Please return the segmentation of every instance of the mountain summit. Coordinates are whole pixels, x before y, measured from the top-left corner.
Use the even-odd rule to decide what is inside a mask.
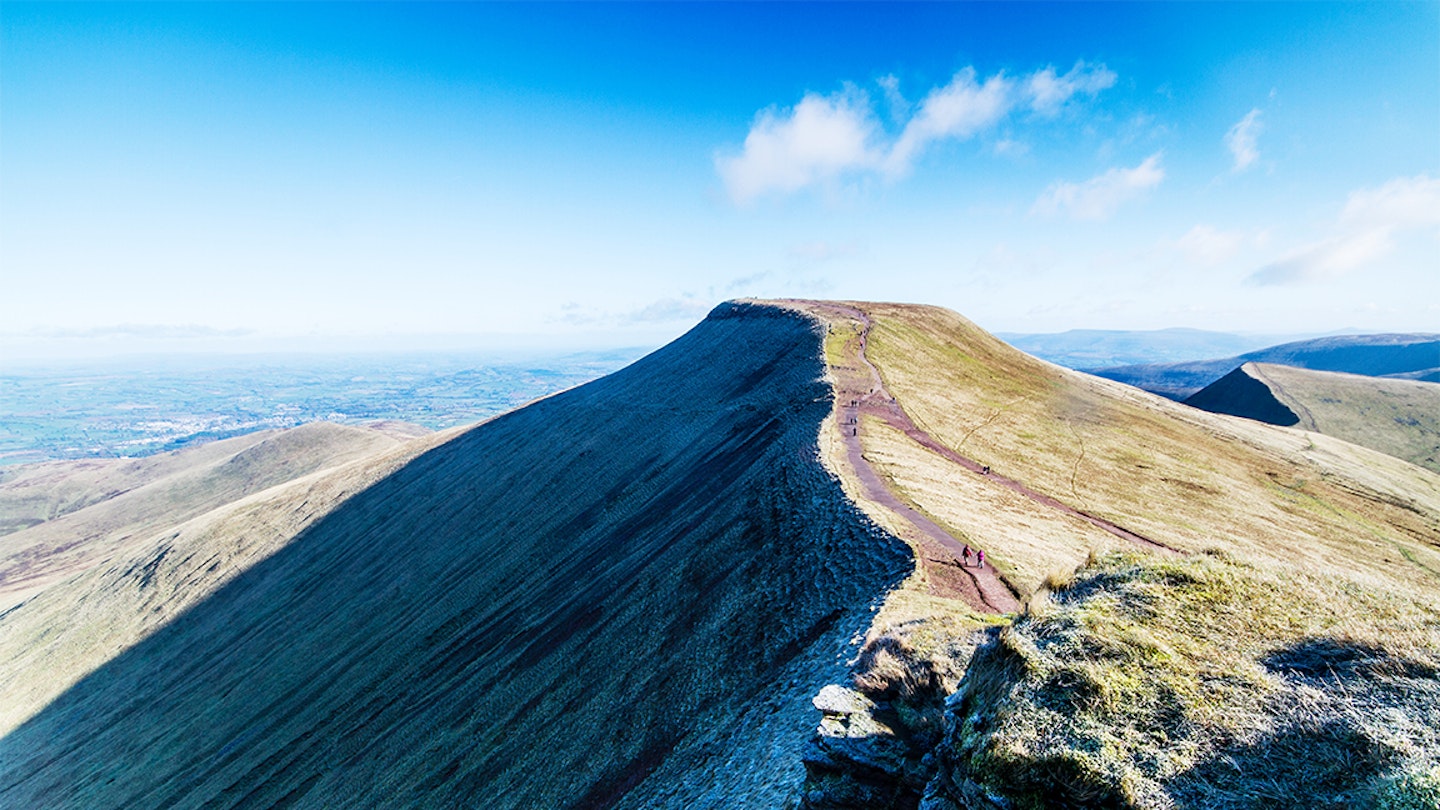
[[[1294,802],[1408,800],[1439,788],[1440,650],[1440,475],[1337,439],[1205,412],[1032,359],[941,308],[849,302],[742,301],[723,304],[684,337],[619,372],[469,428],[420,438],[269,488],[113,548],[101,562],[41,589],[0,616],[0,804],[55,807],[207,806],[804,807],[1213,806],[1228,786],[1279,782]]]

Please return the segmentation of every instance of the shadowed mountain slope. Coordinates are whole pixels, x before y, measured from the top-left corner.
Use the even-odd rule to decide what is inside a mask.
[[[1274,391],[1256,373],[1260,364],[1247,363],[1183,400],[1184,404],[1214,413],[1238,416],[1280,426],[1295,426],[1301,419],[1291,408],[1277,398]]]
[[[23,696],[0,743],[0,805],[49,807],[350,806],[640,807],[775,806],[795,791],[804,772],[788,753],[812,723],[808,701],[822,683],[843,677],[846,641],[869,624],[871,606],[909,570],[909,552],[859,514],[817,459],[816,438],[832,400],[813,320],[768,306],[723,305],[689,334],[619,373],[537,402],[460,434],[419,440],[426,452],[406,448],[268,493],[180,527],[140,554],[57,585],[0,616],[0,689]],[[87,658],[93,638],[135,636],[102,662]],[[62,683],[50,693],[38,678]]]
[[[1279,425],[1293,425],[1305,430],[1326,434],[1400,458],[1440,473],[1440,384],[1311,370],[1268,364],[1248,363],[1184,401],[1187,405],[1218,413],[1224,413]]]
[[[1440,368],[1440,336],[1433,334],[1377,334],[1352,336],[1335,336],[1283,344],[1222,359],[1188,362],[1111,367],[1093,371],[1096,375],[1121,382],[1177,400],[1183,400],[1247,362],[1262,362],[1323,371],[1332,371],[1373,376],[1390,376],[1423,379]]]
[[[52,462],[7,469],[0,480],[0,514],[13,523],[34,524],[0,537],[0,609],[13,605],[56,581],[93,566],[151,538],[155,534],[211,510],[288,481],[393,449],[401,443],[393,427],[378,429],[317,422],[286,430],[264,431],[147,458]]]

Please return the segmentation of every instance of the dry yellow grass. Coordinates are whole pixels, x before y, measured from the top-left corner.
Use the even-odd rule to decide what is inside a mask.
[[[1333,372],[1294,368],[1281,365],[1250,363],[1242,369],[1268,387],[1275,397],[1300,418],[1297,428],[1323,433],[1388,454],[1440,473],[1440,384],[1408,380],[1385,379]]]
[[[35,501],[55,499],[56,507],[47,519],[0,537],[0,610],[22,602],[55,583],[114,558],[122,557],[149,543],[156,534],[248,496],[322,470],[337,469],[360,459],[379,456],[403,443],[387,430],[317,422],[286,430],[266,431],[142,459],[44,464],[10,474],[0,485],[0,512],[33,521],[42,515]]]
[[[943,723],[948,737],[933,748],[935,807],[986,806],[986,795],[1006,796],[1020,807],[1085,806],[1239,808],[1253,801],[1305,806],[1427,807],[1440,792],[1440,559],[1440,475],[1334,438],[1209,414],[1115,383],[1059,368],[1013,350],[951,311],[919,306],[851,303],[871,319],[867,355],[913,421],[943,445],[1031,488],[1183,552],[1177,556],[1146,552],[1072,516],[994,484],[876,420],[861,424],[865,456],[902,499],[988,554],[1012,585],[1032,598],[1019,618],[985,617],[927,592],[926,548],[914,544],[921,566],[878,612],[856,664],[856,685],[899,715],[898,732],[922,741]],[[831,367],[854,362],[860,322],[827,304],[804,307],[830,325],[825,347]],[[883,526],[898,523],[848,481],[845,489]],[[825,457],[843,481],[852,475],[840,453]],[[944,722],[941,700],[958,686]]]
[[[871,357],[912,418],[943,443],[1041,491],[1176,548],[1193,551],[1217,547],[1282,561],[1301,561],[1318,571],[1375,579],[1424,594],[1440,593],[1440,476],[1375,452],[1320,436],[1201,412],[1112,382],[1062,369],[1018,353],[953,313],[936,308],[872,305]],[[1033,570],[1054,570],[1047,560],[1025,559],[1035,551],[999,546],[993,556]],[[928,477],[945,479],[945,460],[936,458]],[[963,471],[951,471],[954,497],[961,498]],[[1077,535],[1070,556],[1079,557],[1088,544]]]

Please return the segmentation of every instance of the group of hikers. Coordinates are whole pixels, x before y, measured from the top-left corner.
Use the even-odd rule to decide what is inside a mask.
[[[973,554],[975,556],[978,567],[983,568],[985,564],[985,554],[983,550],[976,549],[973,552],[968,543],[964,545],[962,552],[963,566],[967,568],[970,564],[970,560]]]

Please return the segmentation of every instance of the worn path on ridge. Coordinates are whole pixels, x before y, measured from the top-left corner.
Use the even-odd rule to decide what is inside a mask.
[[[864,455],[859,432],[861,413],[876,416],[920,445],[973,473],[1042,505],[1080,519],[1127,541],[1153,549],[1170,552],[1175,550],[1099,517],[1084,512],[1008,477],[986,470],[985,466],[942,444],[917,426],[884,386],[883,378],[866,354],[868,337],[872,324],[868,314],[857,308],[830,303],[807,302],[812,306],[848,317],[860,325],[854,357],[860,366],[836,368],[837,393],[841,406],[841,431],[849,461],[868,497],[898,514],[922,533],[951,551],[959,562],[963,544],[915,508],[903,502],[884,482]],[[962,569],[969,577],[968,587],[962,587],[966,601],[978,609],[990,612],[1011,612],[1019,608],[1018,596],[988,563],[984,568],[967,566]]]

